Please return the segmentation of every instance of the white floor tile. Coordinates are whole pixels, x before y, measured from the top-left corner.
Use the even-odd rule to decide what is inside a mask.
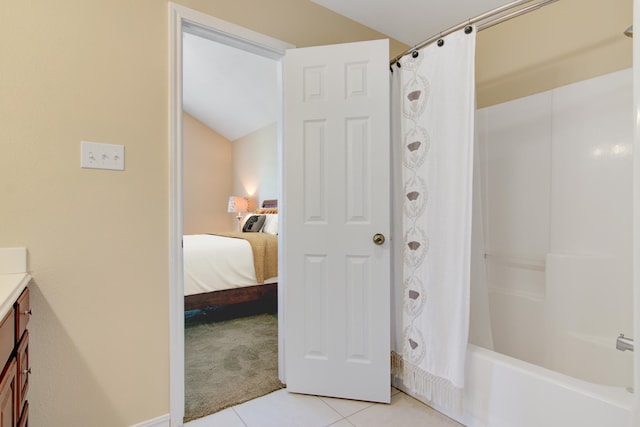
[[[322,401],[317,397],[290,393],[283,389],[254,400],[239,405],[234,408],[247,427],[326,427],[342,419],[341,415]]]
[[[320,397],[322,400],[334,409],[343,416],[347,417],[368,407],[373,405],[375,403],[354,400],[333,398],[324,397]],[[394,387],[391,387],[390,396],[393,396],[398,393],[402,392]]]
[[[330,427],[354,427],[348,420],[344,419],[341,420],[329,426]]]
[[[185,427],[247,427],[232,408],[229,408],[209,416],[191,421],[185,424]]]
[[[374,404],[375,403],[353,400],[335,398],[321,397],[319,398],[340,414],[345,417],[352,415]]]
[[[420,402],[403,393],[398,393],[393,396],[390,405],[380,404],[376,404],[359,412],[347,418],[355,427],[386,427],[390,426],[399,427],[461,427],[461,425]]]

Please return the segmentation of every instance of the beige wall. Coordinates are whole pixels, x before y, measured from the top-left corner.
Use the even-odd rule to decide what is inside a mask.
[[[277,150],[277,124],[273,124],[261,129],[233,142],[234,162],[234,193],[250,197],[258,208],[264,199],[278,199],[278,173]]]
[[[568,84],[627,68],[632,67],[632,39],[623,35],[623,31],[632,23],[632,0],[562,0],[531,13],[482,31],[478,34],[476,58],[477,69],[477,106],[482,107],[552,89]]]
[[[35,282],[32,288],[31,359],[33,367],[30,389],[31,424],[35,426],[124,426],[168,412],[168,321],[167,58],[167,14],[165,1],[38,1],[0,0],[0,179],[0,246],[26,246],[29,251],[29,266]],[[125,145],[126,171],[89,170],[79,168],[80,140]]]
[[[34,371],[30,387],[31,425],[52,427],[69,426],[119,427],[131,425],[169,412],[168,255],[168,93],[167,4],[166,0],[54,1],[0,0],[0,223],[0,247],[25,246],[29,248],[29,265],[34,277],[31,359]],[[180,0],[186,6],[300,46],[307,46],[370,39],[382,36],[305,0]],[[126,145],[126,171],[81,170],[79,166],[79,142],[83,140]],[[482,90],[517,88],[518,67],[506,73],[482,71],[486,84]],[[590,60],[568,68],[577,74],[582,68],[599,69],[601,60]],[[546,49],[554,40],[543,46],[515,46],[529,55]],[[510,54],[493,44],[495,66]],[[615,0],[600,8],[608,14],[620,1]],[[580,16],[582,8],[572,0],[560,1],[574,4],[573,14]],[[391,54],[397,54],[404,47],[392,41]],[[574,31],[596,31],[587,24]],[[602,48],[588,44],[583,49]]]
[[[25,246],[29,249],[29,265],[34,277],[31,359],[34,373],[30,385],[31,425],[53,427],[119,427],[133,424],[169,413],[168,154],[168,8],[166,0],[48,1],[0,0],[0,217],[0,247]],[[301,46],[384,37],[304,0],[259,0],[183,0],[182,4]],[[79,167],[80,140],[126,145],[126,171],[87,170]]]
[[[234,215],[227,212],[228,196],[236,194],[233,189],[233,143],[223,137],[190,115],[185,113],[183,123],[183,160],[184,234],[191,234],[221,232],[234,230],[237,225]]]
[[[230,195],[248,196],[254,205],[249,207],[253,210],[265,199],[278,199],[277,127],[275,123],[232,142],[226,139],[190,115],[185,112],[183,123],[183,156],[184,234],[191,234],[230,231],[238,228],[235,216],[227,212],[227,203]]]

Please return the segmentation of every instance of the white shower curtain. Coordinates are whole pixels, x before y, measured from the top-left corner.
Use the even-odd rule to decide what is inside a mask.
[[[475,93],[474,59],[475,53],[475,28],[469,35],[462,30],[445,37],[442,45],[434,43],[421,50],[416,58],[408,55],[401,60],[401,68],[395,68],[392,79],[392,124],[394,180],[394,239],[394,276],[396,287],[394,304],[396,325],[393,338],[392,370],[395,385],[435,405],[455,410],[461,408],[469,324],[470,271]]]

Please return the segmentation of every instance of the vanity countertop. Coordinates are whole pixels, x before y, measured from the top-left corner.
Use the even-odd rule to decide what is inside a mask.
[[[0,320],[2,320],[12,307],[14,303],[28,284],[31,279],[31,277],[26,270],[27,258],[27,253],[26,248],[0,248]]]

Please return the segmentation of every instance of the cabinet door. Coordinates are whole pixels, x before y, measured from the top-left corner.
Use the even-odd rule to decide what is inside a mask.
[[[26,402],[19,421],[18,426],[19,427],[28,427],[29,404],[28,402],[27,402]]]
[[[12,358],[7,364],[5,371],[0,380],[0,427],[14,427],[16,424],[19,411],[17,407],[18,400],[17,395],[17,363],[15,358]]]
[[[0,371],[10,358],[15,347],[16,340],[15,333],[15,317],[14,310],[12,307],[0,323]]]
[[[16,334],[15,336],[16,342],[18,341],[26,329],[31,315],[30,302],[30,292],[28,286],[18,298],[16,302]]]

